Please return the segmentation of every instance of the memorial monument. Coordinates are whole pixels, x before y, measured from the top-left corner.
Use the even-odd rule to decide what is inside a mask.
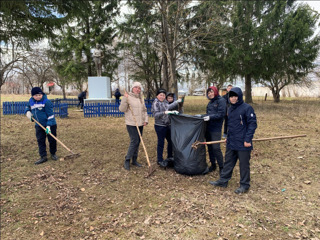
[[[102,76],[102,61],[104,57],[104,54],[102,49],[100,49],[100,45],[96,43],[96,49],[94,49],[92,57],[95,64],[97,76],[89,76],[88,79],[88,88],[89,96],[85,101],[84,103],[103,102],[110,102],[114,99],[112,99],[111,91],[110,78],[106,76]]]

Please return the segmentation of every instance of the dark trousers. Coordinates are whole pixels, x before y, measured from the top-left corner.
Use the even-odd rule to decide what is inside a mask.
[[[138,134],[137,128],[136,126],[132,126],[126,125],[127,129],[130,139],[130,144],[128,149],[127,154],[125,158],[127,160],[133,159],[137,159],[138,157],[138,153],[140,141],[139,132]],[[143,130],[143,126],[140,126],[139,129],[142,137]]]
[[[44,157],[47,156],[46,145],[46,137],[47,137],[49,142],[50,152],[52,155],[56,153],[57,149],[57,143],[55,139],[51,136],[48,134],[46,134],[45,130],[43,130],[40,126],[36,125],[35,127],[36,131],[36,136],[38,144],[39,152],[40,157]],[[57,125],[50,126],[51,132],[54,136],[57,136]]]
[[[229,116],[225,115],[224,120],[224,132],[222,133],[227,134],[228,126],[228,117]]]
[[[158,162],[163,161],[163,158],[164,142],[166,138],[168,143],[167,150],[167,158],[173,157],[172,156],[172,150],[171,133],[170,126],[164,127],[166,126],[161,126],[155,125],[155,130],[157,134],[158,139],[157,152],[157,160]]]
[[[209,154],[210,161],[213,166],[217,161],[220,169],[224,168],[223,167],[223,155],[221,151],[220,144],[209,144],[207,146]],[[206,132],[206,139],[208,142],[211,141],[216,141],[221,140],[221,132]]]
[[[120,99],[118,98],[117,97],[115,101],[116,103],[116,104],[120,105]]]
[[[84,103],[84,98],[78,97],[79,102],[77,106],[78,108],[80,105],[81,109],[83,109]]]
[[[251,151],[238,151],[234,150],[226,149],[224,167],[220,175],[220,180],[223,182],[227,182],[231,179],[233,171],[233,170],[238,159],[239,159],[240,173],[240,186],[246,189],[249,189],[250,185],[250,161]]]

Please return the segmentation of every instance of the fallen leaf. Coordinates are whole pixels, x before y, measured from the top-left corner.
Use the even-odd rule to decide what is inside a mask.
[[[40,236],[43,236],[44,235],[44,231],[43,230],[40,234]]]
[[[83,188],[79,189],[83,192],[85,191],[85,188]]]
[[[311,184],[311,181],[307,180],[303,182],[306,184]]]

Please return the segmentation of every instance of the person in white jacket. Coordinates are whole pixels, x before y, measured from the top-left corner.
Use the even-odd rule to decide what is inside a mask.
[[[140,141],[139,134],[136,125],[137,124],[142,136],[143,131],[143,127],[148,124],[148,119],[147,110],[144,101],[143,95],[141,89],[141,82],[134,82],[129,93],[125,93],[120,105],[119,110],[125,113],[125,122],[130,139],[130,143],[124,163],[124,167],[126,170],[130,170],[130,160],[132,160],[132,164],[141,168],[141,164],[137,160],[138,156],[138,152]],[[132,110],[128,109],[130,104],[131,109]],[[134,117],[132,114],[133,111]]]

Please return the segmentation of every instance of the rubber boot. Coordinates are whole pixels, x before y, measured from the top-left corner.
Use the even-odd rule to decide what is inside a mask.
[[[142,166],[141,164],[137,162],[137,158],[135,157],[133,157],[132,160],[132,165],[139,167],[143,167]]]
[[[124,168],[129,171],[130,169],[130,159],[126,159],[124,163]]]

